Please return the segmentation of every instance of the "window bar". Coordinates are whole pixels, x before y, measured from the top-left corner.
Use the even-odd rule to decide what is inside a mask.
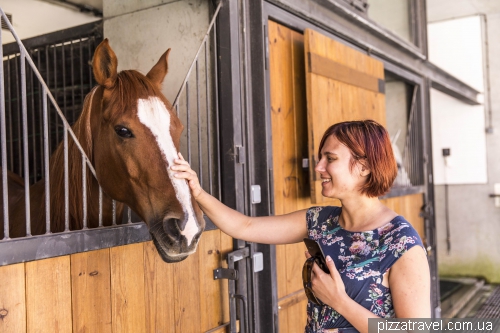
[[[83,87],[84,83],[83,78],[84,77],[83,70],[84,63],[83,60],[83,45],[82,38],[80,38],[79,42],[79,46],[80,70],[80,99],[82,106],[84,103],[84,92]]]
[[[8,104],[8,115],[9,115],[8,119],[9,131],[8,130],[9,136],[9,159],[8,159],[10,166],[11,171],[15,172],[14,166],[13,145],[13,136],[12,113],[12,103],[11,70],[11,60],[10,55],[7,58],[7,73],[8,71],[7,80],[7,94],[9,103]]]
[[[49,130],[48,119],[49,111],[47,105],[47,91],[42,87],[43,93],[43,133],[44,155],[44,172],[45,194],[45,205],[46,227],[46,234],[51,234],[50,225],[50,176],[49,163],[50,155],[49,134]]]
[[[205,72],[206,94],[206,112],[207,130],[208,152],[208,168],[209,190],[209,194],[213,195],[212,163],[211,144],[211,129],[210,122],[211,124],[210,112],[209,93],[209,89],[208,66],[209,66],[208,59],[208,39],[205,42]]]
[[[21,118],[22,110],[22,106],[20,105],[21,97],[21,93],[19,90],[20,83],[19,82],[19,77],[20,76],[16,75],[15,80],[15,87],[17,106],[15,113],[17,116],[17,147],[17,151],[19,152],[18,157],[18,161],[17,169],[19,174],[24,178],[26,176],[22,174],[23,170],[23,163],[22,159],[23,155],[21,154],[22,150],[22,141],[21,126],[23,119]],[[14,58],[15,72],[19,74],[18,61],[20,58]]]
[[[189,84],[187,81],[185,87],[186,88],[185,93],[186,91],[186,114],[187,118],[186,123],[187,133],[188,159],[188,163],[191,164],[191,149],[190,130],[190,118],[189,99]]]
[[[56,53],[57,47],[55,46],[53,47],[54,65],[54,89],[53,87],[54,93],[54,98],[57,100],[59,94],[57,72],[57,51]],[[55,116],[55,127],[56,143],[56,147],[59,142],[60,142],[59,135],[59,117]]]
[[[88,39],[87,40],[87,45],[88,57],[88,61],[91,65],[92,61],[91,46],[91,38],[90,38]],[[89,66],[88,76],[89,82],[88,80],[89,88],[89,89],[92,88],[93,84],[92,83],[92,74],[93,76],[92,66]]]
[[[215,117],[216,131],[217,155],[216,162],[217,160],[217,168],[218,172],[217,176],[218,188],[218,199],[221,200],[221,193],[220,160],[220,137],[219,132],[220,134],[219,123],[219,114],[218,91],[218,55],[216,42],[217,32],[217,24],[214,24],[213,34],[214,48],[213,47],[214,53],[214,70],[215,78],[214,82],[215,82],[214,86],[215,98],[215,111],[216,115]]]
[[[198,162],[199,164],[198,169],[199,181],[201,186],[203,187],[203,182],[202,161],[201,138],[202,133],[202,129],[200,111],[200,107],[199,84],[199,63],[197,58],[196,63],[196,94],[197,102],[196,109],[197,107],[198,137]]]
[[[63,131],[64,149],[64,193],[65,197],[64,201],[65,209],[65,231],[69,231],[69,177],[68,154],[68,131],[65,127]]]
[[[131,224],[132,223],[131,214],[131,208],[129,207],[127,207],[127,224]]]
[[[85,157],[82,153],[81,157],[82,159],[82,195],[83,215],[83,229],[87,229],[87,192],[86,161]]]
[[[112,200],[112,225],[115,226],[116,224],[116,201],[114,200]]]
[[[102,227],[103,225],[103,195],[101,186],[99,186],[99,227]]]
[[[36,109],[41,109],[42,107],[42,96],[44,92],[41,85],[38,81],[37,85],[38,91],[38,108]],[[43,137],[43,122],[42,117],[43,119],[43,114],[38,116],[40,117],[39,127],[38,129],[40,134],[40,138]],[[40,144],[38,148],[39,148],[41,159],[43,158],[43,153],[44,143],[42,139],[38,140]],[[41,54],[40,49],[39,49],[35,52],[37,52],[37,68],[41,68],[41,60],[40,62]],[[44,165],[42,162],[40,165],[40,176],[43,177],[44,171]]]
[[[31,114],[32,134],[32,145],[33,153],[32,151],[33,169],[33,180],[32,184],[36,183],[37,173],[37,163],[36,134],[36,119],[35,110],[34,89],[33,72],[29,70],[30,84],[31,106],[30,110]],[[31,52],[31,56],[33,59],[33,52]]]
[[[6,112],[5,105],[4,74],[4,63],[0,67],[0,125],[1,147],[2,173],[2,183],[3,205],[3,211],[4,217],[3,221],[4,235],[4,239],[9,239],[9,214],[8,199],[7,176],[7,160],[6,127]],[[3,47],[0,47],[0,59],[3,59]],[[0,33],[0,46],[2,43],[2,38]],[[9,63],[7,60],[7,64]]]
[[[30,203],[29,176],[29,153],[28,130],[27,100],[26,85],[26,68],[25,55],[24,50],[21,50],[20,62],[21,72],[21,87],[22,117],[23,139],[23,149],[24,169],[25,201],[26,227],[26,231],[27,237],[31,235]]]
[[[50,83],[49,58],[49,50],[47,45],[45,48],[45,55],[46,79],[46,83],[48,87]],[[48,111],[48,123],[50,123],[50,118],[51,120],[50,113],[50,106],[49,104]],[[49,153],[49,157],[52,150],[52,148],[50,144],[49,146],[50,150]],[[45,90],[44,89],[44,94],[48,93]],[[50,138],[50,133],[49,135],[49,140]]]
[[[63,42],[61,46],[62,67],[62,88],[61,92],[63,96],[63,113],[67,120],[68,118],[67,104],[66,95],[66,88],[67,90],[66,81],[66,67],[65,60],[66,62],[65,55],[65,45]]]
[[[71,123],[74,123],[76,119],[75,118],[75,98],[74,89],[76,85],[75,83],[74,72],[74,59],[73,54],[74,54],[73,50],[74,48],[73,41],[71,41],[70,44],[70,53],[71,73],[70,77],[71,81],[70,83],[71,91],[71,108],[72,114]]]

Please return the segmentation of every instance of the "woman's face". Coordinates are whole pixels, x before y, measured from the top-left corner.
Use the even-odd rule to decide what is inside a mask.
[[[319,173],[322,181],[322,195],[326,197],[335,198],[342,200],[354,196],[360,196],[360,188],[366,181],[369,171],[357,162],[351,170],[350,166],[352,155],[350,149],[339,141],[335,136],[331,135],[327,139],[321,151],[321,158],[314,170]]]

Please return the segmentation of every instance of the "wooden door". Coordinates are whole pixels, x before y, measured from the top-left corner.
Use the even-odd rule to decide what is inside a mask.
[[[317,195],[318,191],[314,188],[316,180],[313,172],[313,163],[307,168],[303,168],[303,159],[312,160],[324,130],[333,123],[345,120],[371,118],[385,124],[385,98],[380,89],[383,85],[383,64],[368,56],[310,30],[300,33],[270,20],[268,25],[270,70],[270,93],[273,159],[274,205],[275,215],[283,214],[317,205],[340,205],[339,200],[325,200]],[[280,332],[303,332],[306,321],[306,306],[307,302],[302,286],[301,271],[305,258],[304,254],[305,246],[301,243],[277,246],[277,265],[278,299]],[[422,193],[417,195],[387,199],[382,202],[414,223],[423,225],[423,221],[418,215],[422,202]],[[327,76],[316,73],[326,68]],[[423,228],[416,228],[420,231],[423,237]],[[311,127],[311,121],[315,121],[315,126]],[[327,66],[319,62],[327,62]]]

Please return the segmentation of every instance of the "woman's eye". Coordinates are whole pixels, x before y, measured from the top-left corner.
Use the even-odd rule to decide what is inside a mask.
[[[126,138],[130,138],[134,137],[133,133],[127,128],[123,126],[115,126],[115,132],[121,137]]]

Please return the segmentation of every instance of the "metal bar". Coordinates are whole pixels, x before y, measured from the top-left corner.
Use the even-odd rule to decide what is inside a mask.
[[[64,146],[64,190],[65,198],[64,202],[65,208],[65,231],[69,231],[69,176],[68,153],[68,131],[64,130],[63,134]]]
[[[127,224],[128,224],[132,223],[131,214],[131,208],[129,207],[127,207]]]
[[[214,25],[223,1],[219,1],[219,3],[215,11],[206,33],[203,38],[196,54],[192,62],[178,93],[175,99],[174,100],[173,105],[177,104],[178,99],[185,86],[186,85],[189,78],[191,72],[201,50],[202,50],[203,44],[205,42],[209,35],[211,30]]]
[[[197,59],[196,62],[196,97],[197,101],[196,109],[197,107],[198,137],[198,174],[200,183],[203,188],[204,183],[203,182],[202,154],[201,145],[201,130],[202,124],[201,126],[200,106],[199,85],[199,63]]]
[[[33,182],[29,184],[35,183],[37,179],[36,180],[37,170],[37,161],[36,138],[36,129],[35,131],[36,123],[34,93],[34,89],[33,74],[31,70],[30,73],[30,91],[31,99],[30,97],[31,103],[31,112],[32,134],[32,147],[33,153],[32,151],[33,171]]]
[[[189,85],[187,81],[185,87],[186,88],[185,93],[186,91],[186,114],[187,118],[186,121],[187,135],[187,139],[188,163],[191,164],[191,149],[190,130],[190,117],[189,98]]]
[[[31,236],[31,228],[30,205],[29,175],[29,153],[28,130],[27,100],[26,91],[26,66],[25,59],[26,55],[24,50],[22,50],[20,59],[21,75],[21,83],[22,105],[22,117],[23,139],[23,151],[25,188],[25,194],[26,234]]]
[[[59,105],[56,103],[59,92],[58,86],[57,67],[57,51],[56,53],[57,47],[55,46],[54,45],[53,50],[54,78],[54,84],[55,104]],[[59,121],[58,117],[55,117],[55,128],[56,142],[58,143],[60,142],[59,135]]]
[[[83,229],[87,229],[87,186],[86,167],[85,156],[82,155],[82,195],[83,215]]]
[[[45,195],[45,207],[46,229],[46,234],[51,234],[50,225],[50,179],[49,160],[50,156],[49,135],[48,117],[49,111],[47,107],[47,90],[43,89],[43,128],[44,160],[44,173]]]
[[[7,59],[7,70],[8,74],[7,79],[7,90],[9,105],[8,111],[9,117],[8,123],[9,125],[9,147],[10,157],[9,155],[10,170],[14,172],[14,168],[13,145],[13,138],[12,115],[12,103],[11,80],[11,65],[10,56],[8,56]]]
[[[38,104],[41,109],[42,107],[42,101],[44,92],[39,82],[37,83],[38,93]],[[39,115],[40,119],[39,125],[39,129],[40,137],[43,137],[43,114]],[[41,68],[41,54],[40,50],[37,50],[38,57],[37,58],[37,68]],[[40,143],[39,150],[41,153],[41,157],[43,158],[44,145],[44,141],[43,140],[39,140]],[[44,173],[44,165],[45,164],[41,163],[41,169],[40,171],[42,176]]]
[[[208,155],[208,169],[209,189],[209,193],[213,196],[213,187],[212,164],[211,141],[211,126],[210,109],[209,88],[208,68],[209,64],[208,59],[208,39],[205,42],[205,74],[206,96],[206,109],[207,133]]]
[[[214,70],[215,78],[214,82],[215,100],[215,109],[216,117],[215,115],[216,133],[215,135],[217,143],[217,159],[216,157],[217,165],[217,171],[218,193],[218,199],[220,200],[222,199],[221,182],[221,178],[220,174],[221,170],[220,162],[221,164],[220,147],[220,137],[219,114],[219,105],[218,86],[219,88],[218,81],[219,81],[218,74],[218,56],[217,47],[218,46],[214,45]],[[214,26],[214,35],[213,39],[215,45],[217,38],[217,23]]]
[[[84,74],[83,73],[83,68],[84,64],[83,59],[83,43],[81,37],[80,39],[79,47],[80,67],[80,93],[81,103],[83,106],[84,102],[84,97],[83,84],[84,86],[83,78]],[[89,87],[91,87],[90,82],[89,83]]]
[[[76,84],[75,85],[74,72],[74,66],[73,47],[73,41],[70,41],[70,54],[71,70],[71,74],[70,76],[71,80],[70,84],[71,88],[71,104],[72,116],[71,120],[73,123],[76,119],[75,118],[75,107],[74,109],[75,103],[75,96],[74,91]]]
[[[0,130],[1,148],[2,170],[2,183],[3,205],[3,212],[4,216],[3,221],[4,239],[9,239],[9,213],[8,200],[7,177],[7,161],[6,128],[5,102],[4,79],[4,63],[2,62],[0,69]],[[0,59],[3,59],[3,49],[4,48],[0,47]],[[2,38],[0,32],[0,46],[2,43]]]
[[[102,227],[103,225],[103,197],[102,188],[103,187],[99,186],[99,227]]]
[[[76,145],[80,151],[85,157],[89,168],[92,172],[95,177],[97,178],[95,170],[87,156],[85,152],[78,141],[74,133],[61,110],[58,106],[56,101],[54,97],[50,92],[50,90],[30,57],[29,58],[29,54],[26,59],[32,68],[37,77],[46,90],[49,98],[53,105],[57,113],[61,119],[65,128],[73,138]],[[26,53],[27,52],[25,48],[17,34],[14,30],[11,24],[7,21],[6,23],[13,36],[18,43],[20,49]],[[0,7],[0,14],[5,15],[2,9]]]
[[[115,226],[116,224],[116,201],[114,200],[112,200],[112,215],[113,213],[112,220],[112,225]]]
[[[45,61],[46,73],[47,79],[46,77],[47,86],[45,90],[45,88],[41,82],[40,83],[44,92],[44,94],[48,93],[50,91],[48,87],[48,84],[50,84],[50,80],[49,61],[49,54],[48,47],[49,47],[48,44],[45,48]],[[48,112],[48,121],[50,124],[50,118],[51,120],[50,113],[50,107],[49,105]],[[50,151],[48,151],[49,153],[49,157],[52,152],[52,147],[50,146],[49,145]],[[50,133],[49,135],[49,140],[50,138]]]
[[[21,154],[22,148],[21,130],[22,118],[22,105],[20,105],[21,97],[21,93],[19,90],[19,77],[20,76],[16,75],[15,80],[16,88],[15,86],[17,107],[15,114],[17,115],[17,151],[19,152],[18,157],[18,164],[17,169],[20,175],[25,176],[21,173],[23,172],[23,163],[22,159],[23,155]],[[15,66],[15,72],[19,74],[18,62],[15,57],[16,61],[14,62]]]

